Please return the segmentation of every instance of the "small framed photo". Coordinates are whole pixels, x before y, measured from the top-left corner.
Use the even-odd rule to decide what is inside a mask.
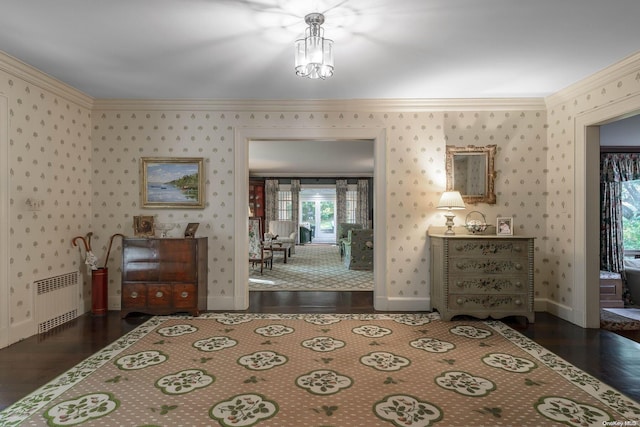
[[[205,205],[205,198],[204,158],[179,158],[175,157],[167,158],[153,157],[155,158],[141,158],[141,191],[143,208],[186,208],[203,209]]]
[[[498,217],[496,227],[496,235],[513,235],[513,217]]]
[[[199,223],[188,223],[188,224],[185,230],[184,237],[187,238],[194,238],[196,232],[199,225]]]
[[[134,230],[134,235],[137,237],[154,237],[155,233],[154,216],[134,216],[134,222],[133,226]]]

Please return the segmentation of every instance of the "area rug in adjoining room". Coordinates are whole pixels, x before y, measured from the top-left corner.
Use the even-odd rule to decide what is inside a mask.
[[[600,328],[611,331],[627,331],[640,330],[640,320],[630,317],[623,316],[626,309],[600,309]]]
[[[293,315],[208,313],[198,317],[156,317],[30,395],[0,413],[0,426],[24,425],[161,426],[363,426],[544,426],[548,425],[593,426],[612,425],[613,421],[635,425],[640,422],[640,405],[498,321],[440,321],[437,314]]]
[[[373,271],[365,271],[351,270],[346,267],[340,256],[339,248],[335,245],[297,245],[293,256],[289,257],[285,265],[282,252],[274,252],[274,264],[271,269],[265,268],[261,274],[259,265],[250,269],[249,290],[260,291],[373,291]]]

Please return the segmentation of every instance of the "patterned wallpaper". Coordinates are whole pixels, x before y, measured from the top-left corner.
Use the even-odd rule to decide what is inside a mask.
[[[78,249],[71,246],[71,237],[78,235],[84,235],[91,230],[92,167],[91,140],[91,115],[89,109],[24,80],[0,71],[0,92],[8,98],[9,108],[9,149],[10,163],[9,177],[10,198],[9,237],[10,243],[9,324],[18,329],[26,324],[31,331],[34,318],[34,292],[31,285],[33,281],[78,270],[84,263]],[[43,202],[39,211],[31,211],[25,202],[30,198]],[[85,284],[83,294],[89,291]]]
[[[0,92],[9,99],[10,263],[10,327],[17,330],[34,322],[32,281],[78,269],[84,270],[80,251],[69,244],[72,237],[94,231],[93,249],[103,263],[109,237],[114,233],[132,234],[133,215],[156,214],[159,222],[201,222],[198,235],[209,236],[209,296],[233,297],[234,147],[233,135],[235,127],[383,127],[387,129],[387,189],[386,198],[388,239],[387,274],[388,293],[390,297],[428,298],[428,255],[425,232],[430,225],[443,225],[445,217],[434,208],[445,185],[445,145],[496,144],[497,204],[472,206],[456,215],[459,223],[472,208],[483,212],[490,223],[498,216],[513,216],[516,234],[536,236],[536,299],[571,306],[574,283],[573,187],[575,115],[637,93],[640,85],[640,66],[638,59],[613,77],[603,76],[549,98],[548,108],[506,107],[502,101],[477,103],[476,110],[443,101],[443,107],[401,107],[382,110],[378,107],[340,110],[334,103],[323,112],[305,102],[294,113],[291,104],[279,111],[271,108],[221,108],[219,103],[201,103],[191,109],[183,104],[142,102],[126,108],[91,109],[91,101],[69,88],[46,84],[47,77],[33,78],[38,72],[12,72],[0,59]],[[206,208],[202,210],[150,210],[140,208],[138,158],[149,156],[204,157],[207,181]],[[119,308],[119,242],[115,242],[110,261],[109,308]],[[38,212],[27,209],[26,198],[38,198],[44,203]],[[32,334],[21,329],[12,341]],[[85,283],[83,295],[89,294]]]
[[[548,126],[547,139],[547,155],[548,161],[546,173],[547,178],[546,201],[547,235],[545,239],[546,253],[538,265],[547,272],[547,278],[541,285],[546,288],[547,298],[561,307],[566,306],[575,308],[574,295],[577,286],[584,286],[584,283],[575,283],[574,258],[576,252],[584,253],[583,248],[575,248],[574,220],[577,208],[574,206],[576,134],[575,120],[578,115],[605,107],[640,93],[640,55],[635,55],[615,64],[584,82],[575,85],[548,98],[547,103]],[[599,169],[592,172],[598,174]]]
[[[116,232],[131,234],[132,215],[157,214],[159,222],[200,222],[205,226],[198,235],[207,235],[210,241],[209,298],[233,296],[234,199],[233,132],[236,127],[324,128],[341,127],[383,127],[387,129],[387,222],[388,236],[387,279],[390,297],[428,298],[428,256],[425,233],[430,224],[443,225],[443,215],[434,208],[445,185],[445,145],[497,144],[498,204],[473,206],[458,215],[458,223],[463,223],[467,212],[473,209],[481,210],[492,224],[497,216],[513,216],[517,234],[541,236],[545,228],[544,186],[539,185],[546,168],[545,146],[546,116],[545,111],[465,111],[443,112],[299,111],[208,111],[181,109],[172,110],[164,104],[160,110],[146,104],[148,109],[136,109],[135,103],[130,103],[129,110],[96,109],[93,113],[93,204],[99,208],[93,215],[94,232],[103,239]],[[202,211],[140,209],[138,163],[142,156],[174,156],[205,157],[207,172],[207,207]],[[110,278],[110,308],[118,308],[119,277],[114,273]],[[119,254],[116,250],[113,266],[119,265]]]

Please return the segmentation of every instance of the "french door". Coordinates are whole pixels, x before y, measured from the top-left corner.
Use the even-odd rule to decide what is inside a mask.
[[[326,189],[302,189],[300,193],[300,222],[310,224],[314,233],[312,243],[335,243],[336,239],[335,209],[336,203],[335,188]]]

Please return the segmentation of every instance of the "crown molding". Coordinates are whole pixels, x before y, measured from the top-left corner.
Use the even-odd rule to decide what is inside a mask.
[[[639,51],[593,74],[566,88],[546,97],[545,102],[548,109],[555,106],[572,100],[590,91],[601,88],[610,83],[640,70],[640,51]]]
[[[69,101],[85,108],[91,109],[93,105],[93,98],[68,85],[17,59],[0,50],[0,71],[4,71],[13,76],[54,94]]]
[[[130,111],[134,110],[155,111],[204,111],[265,112],[343,112],[347,111],[360,112],[430,112],[463,111],[510,111],[514,110],[523,111],[536,111],[545,110],[546,106],[543,98],[488,98],[486,99],[359,99],[337,100],[285,100],[195,99],[153,100],[105,99],[95,99],[93,106],[94,111]]]

